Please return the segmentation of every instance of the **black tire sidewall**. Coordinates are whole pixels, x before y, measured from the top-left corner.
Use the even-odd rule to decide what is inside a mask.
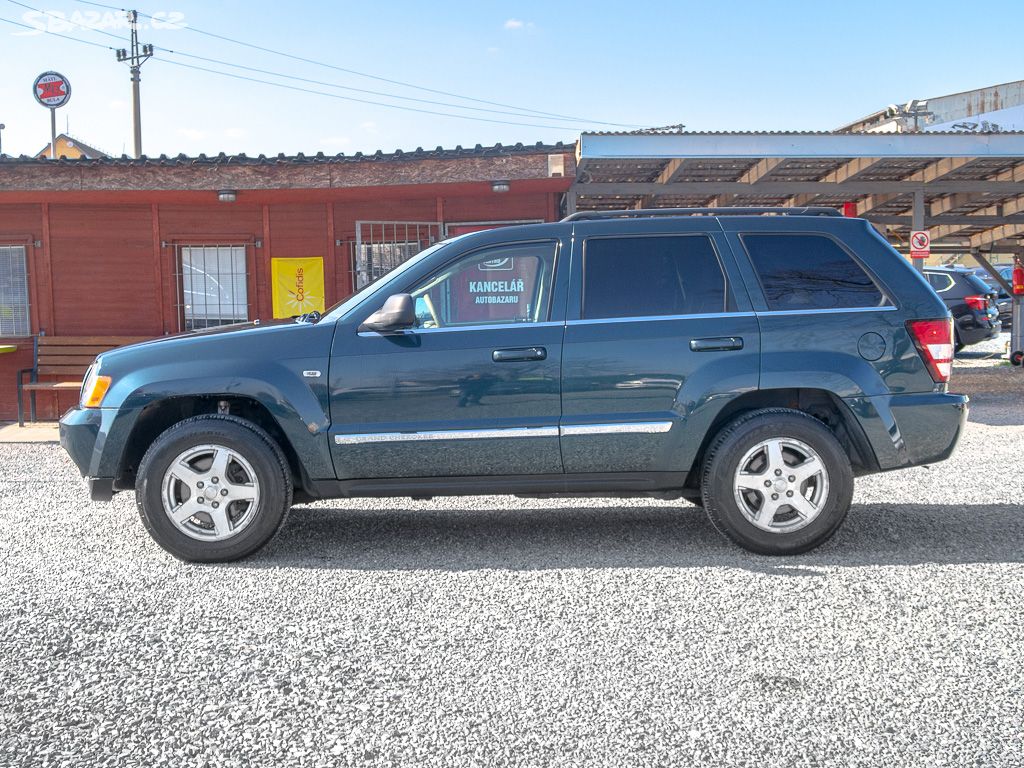
[[[844,520],[852,500],[853,474],[848,457],[836,438],[821,422],[801,412],[779,409],[755,412],[739,420],[722,432],[713,445],[705,465],[702,489],[705,509],[716,528],[742,547],[757,553],[775,555],[798,554],[817,547],[832,536]],[[743,515],[734,497],[734,475],[741,458],[757,443],[772,438],[792,438],[807,444],[817,452],[828,472],[829,492],[824,508],[808,526],[789,533],[772,533],[758,528]]]
[[[292,488],[281,451],[264,431],[244,420],[222,416],[209,416],[190,419],[176,425],[160,435],[147,452],[139,468],[136,487],[136,499],[141,519],[150,534],[159,545],[174,556],[191,562],[226,562],[244,557],[260,549],[274,536],[283,523],[291,504]],[[252,465],[260,483],[260,501],[253,520],[239,534],[223,541],[204,541],[190,537],[180,531],[165,513],[161,496],[164,475],[172,460],[191,447],[208,443],[219,444],[238,452]]]

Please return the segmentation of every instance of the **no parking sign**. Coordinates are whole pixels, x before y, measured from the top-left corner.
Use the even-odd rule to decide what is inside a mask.
[[[928,258],[930,255],[930,236],[928,231],[922,230],[911,232],[910,243],[910,253],[912,258]]]

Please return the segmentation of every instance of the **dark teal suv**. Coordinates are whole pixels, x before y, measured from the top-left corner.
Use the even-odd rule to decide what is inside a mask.
[[[63,416],[60,437],[99,501],[133,488],[143,522],[159,544],[177,557],[197,561],[229,561],[257,551],[280,529],[293,502],[336,497],[431,496],[475,494],[645,496],[686,499],[704,507],[715,526],[740,546],[765,554],[802,553],[836,532],[850,507],[854,476],[944,460],[951,454],[967,417],[967,397],[946,392],[954,350],[950,314],[925,280],[863,220],[838,217],[826,209],[680,209],[577,214],[559,222],[472,233],[436,244],[326,313],[277,324],[234,326],[117,349],[97,358],[82,389],[81,405]]]

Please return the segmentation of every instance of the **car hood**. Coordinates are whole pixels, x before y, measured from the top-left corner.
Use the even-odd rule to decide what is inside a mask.
[[[334,329],[334,323],[307,324],[287,320],[268,323],[245,323],[162,337],[129,346],[116,348],[98,356],[101,372],[115,374],[152,366],[170,364],[225,368],[230,366],[231,360],[278,360],[328,356]]]

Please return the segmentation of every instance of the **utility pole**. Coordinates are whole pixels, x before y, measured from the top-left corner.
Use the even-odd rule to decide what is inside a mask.
[[[2,131],[6,128],[5,124],[0,123],[0,155],[2,155]]]
[[[117,49],[116,54],[118,62],[127,62],[130,68],[132,88],[132,105],[133,119],[134,153],[135,159],[141,157],[142,149],[140,86],[141,65],[153,55],[153,46],[149,44],[139,45],[137,23],[138,13],[135,9],[126,13],[130,23],[130,49]]]

